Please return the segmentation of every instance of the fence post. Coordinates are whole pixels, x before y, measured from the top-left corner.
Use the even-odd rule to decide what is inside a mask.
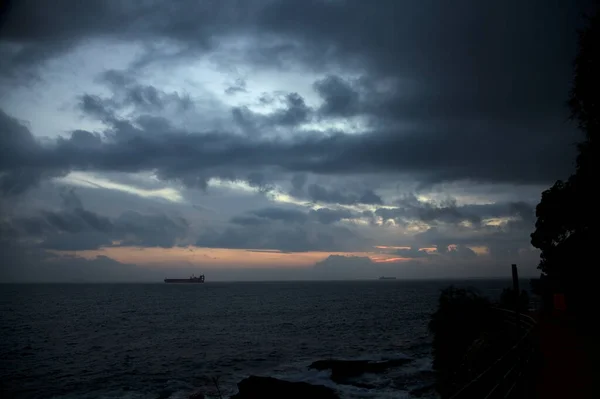
[[[517,266],[516,264],[512,264],[512,278],[513,282],[514,300],[516,320],[516,325],[517,337],[519,337],[520,331],[520,308],[519,304],[520,300],[520,295],[518,275]]]

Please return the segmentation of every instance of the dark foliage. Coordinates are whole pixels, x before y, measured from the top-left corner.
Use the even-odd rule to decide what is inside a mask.
[[[596,181],[592,166],[597,150],[595,142],[599,124],[598,97],[600,93],[599,59],[600,53],[600,17],[597,15],[589,19],[588,27],[580,33],[578,54],[575,63],[573,85],[569,100],[572,118],[577,121],[580,128],[585,134],[585,140],[578,144],[578,153],[575,173],[566,181],[558,181],[549,189],[543,192],[541,201],[536,209],[537,220],[534,231],[531,236],[531,244],[542,251],[539,267],[547,277],[561,282],[550,286],[555,287],[559,285],[566,295],[568,311],[584,316],[597,305],[598,300],[594,290],[598,276],[597,268],[592,266],[594,255],[594,243],[592,239],[592,224],[597,218],[596,195],[595,191]]]
[[[528,310],[529,302],[529,294],[525,290],[521,290],[521,291],[517,298],[515,295],[515,290],[511,288],[505,288],[502,292],[500,297],[500,301],[499,305],[503,308],[513,310],[517,307],[515,305],[516,299],[518,304],[518,309],[523,312]]]
[[[460,379],[455,375],[455,371],[460,370],[466,354],[473,343],[487,331],[491,330],[493,325],[493,318],[490,301],[480,295],[476,291],[468,289],[461,289],[451,286],[441,292],[437,311],[432,316],[428,327],[433,334],[433,350],[434,360],[433,367],[438,372],[439,392],[443,395],[454,388],[455,384],[460,384]]]
[[[486,329],[490,322],[490,313],[491,303],[486,299],[473,290],[456,288],[452,286],[441,291],[437,312],[433,314],[429,324],[429,329],[433,333],[434,369],[442,369],[452,364],[457,357],[462,357],[467,347]]]

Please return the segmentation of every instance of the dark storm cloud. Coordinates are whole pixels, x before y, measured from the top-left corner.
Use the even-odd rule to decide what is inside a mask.
[[[146,215],[133,211],[129,211],[120,215],[115,221],[116,231],[123,237],[120,245],[133,245],[168,248],[177,245],[179,240],[185,237],[188,232],[189,226],[186,220],[182,218],[173,218],[163,214]]]
[[[7,197],[17,196],[23,194],[33,186],[48,178],[56,177],[63,173],[49,173],[41,169],[33,168],[19,168],[19,169],[6,172],[0,172],[0,193]]]
[[[286,139],[260,139],[219,132],[190,133],[172,128],[167,120],[159,117],[139,117],[133,121],[113,120],[110,128],[103,133],[105,139],[99,144],[92,133],[86,134],[81,130],[53,144],[41,144],[35,140],[27,128],[2,112],[0,116],[2,152],[0,169],[4,191],[10,190],[7,182],[14,181],[21,173],[28,178],[19,182],[19,188],[35,182],[43,175],[61,174],[69,170],[89,170],[133,172],[155,170],[158,176],[167,179],[179,179],[185,183],[204,182],[210,177],[240,175],[242,170],[267,171],[277,169],[289,172],[311,172],[319,174],[349,175],[353,173],[397,172],[432,182],[465,179],[524,183],[545,182],[552,176],[560,175],[556,169],[560,162],[554,162],[554,169],[533,156],[527,151],[511,150],[512,156],[522,168],[518,174],[498,161],[509,149],[492,137],[486,139],[491,146],[485,157],[464,145],[461,150],[448,151],[452,144],[443,140],[432,141],[422,136],[403,137],[385,133],[374,133],[370,135],[354,135],[334,134],[330,136],[308,135]],[[380,198],[367,192],[364,197],[350,198],[312,184],[308,189],[310,198],[320,201],[339,201],[346,204],[366,201],[378,203]],[[81,140],[84,136],[96,145],[82,145]]]
[[[443,254],[446,254],[458,258],[473,258],[477,257],[476,253],[471,249],[464,245],[457,245],[449,248],[447,247],[437,247],[437,251]]]
[[[315,202],[334,203],[345,205],[352,205],[361,203],[364,204],[375,204],[380,205],[384,203],[381,198],[371,190],[364,190],[361,194],[349,193],[334,189],[329,189],[321,185],[315,184],[310,184],[307,189],[308,198]]]
[[[181,110],[187,110],[193,105],[188,95],[181,97],[176,93],[168,95],[152,86],[144,86],[138,85],[127,89],[124,100],[124,104],[130,104],[138,108],[145,109],[149,111],[156,110],[163,110],[169,102],[176,102]]]
[[[41,213],[41,219],[46,221],[51,229],[55,231],[69,233],[78,233],[87,230],[91,230],[106,233],[113,229],[113,224],[109,219],[88,211],[81,208],[76,208],[71,210],[59,212],[43,211]]]
[[[522,218],[527,221],[533,221],[532,216],[534,213],[534,205],[524,202],[502,202],[487,204],[470,204],[459,206],[456,205],[456,201],[450,200],[443,203],[456,208],[461,214],[469,215],[479,219],[488,218],[496,218],[517,216]]]
[[[450,200],[443,201],[439,204],[433,204],[425,202],[418,202],[415,207],[412,200],[403,207],[404,210],[415,212],[417,217],[424,222],[431,222],[438,221],[450,223],[458,223],[463,221],[467,221],[476,224],[480,223],[482,217],[474,212],[470,212],[467,210],[459,209],[455,200],[450,199]]]
[[[523,202],[507,202],[503,203],[458,205],[452,197],[438,203],[421,201],[412,193],[396,201],[397,207],[393,208],[378,208],[374,213],[385,221],[392,220],[398,223],[406,223],[416,219],[432,225],[437,223],[458,224],[462,222],[468,222],[477,227],[484,219],[501,218],[515,218],[519,219],[508,223],[518,223],[532,227],[534,219],[534,205]]]
[[[304,224],[310,222],[316,222],[327,225],[346,219],[350,219],[358,216],[349,210],[341,209],[337,209],[321,208],[316,210],[312,210],[306,213],[299,210],[276,207],[270,207],[249,212],[250,215],[241,215],[233,217],[230,222],[237,225],[248,226],[258,226],[268,224],[274,222],[281,222],[287,224]]]
[[[189,227],[187,221],[181,218],[172,218],[162,214],[143,214],[133,211],[128,211],[113,219],[98,214],[85,209],[74,191],[61,191],[63,205],[61,210],[42,210],[27,216],[15,216],[4,222],[15,234],[20,240],[40,242],[38,246],[46,249],[63,250],[80,250],[95,249],[105,246],[119,245],[126,246],[160,247],[167,248],[177,245],[179,241],[186,237]]]
[[[362,194],[358,200],[358,203],[367,204],[381,205],[384,203],[383,202],[382,198],[371,190],[365,190]]]
[[[368,239],[359,236],[347,228],[341,226],[325,225],[313,223],[309,224],[304,223],[292,225],[278,225],[270,224],[266,225],[256,224],[227,228],[223,230],[209,230],[202,233],[195,244],[200,247],[245,249],[266,250],[277,250],[285,252],[330,251],[355,251],[369,248],[372,243]]]
[[[282,125],[296,125],[306,121],[311,111],[309,107],[305,103],[304,99],[297,93],[291,93],[286,96],[285,101],[287,108],[283,111],[276,113],[273,117],[275,123]]]
[[[114,228],[112,221],[106,218],[80,208],[56,211],[45,210],[26,217],[14,217],[9,222],[17,233],[16,237],[22,240],[31,240],[35,242],[39,242],[38,247],[60,250],[81,250],[96,249],[102,246],[107,246],[111,244],[110,236]]]
[[[258,188],[262,193],[270,191],[273,187],[268,176],[263,173],[257,172],[251,172],[244,175],[243,177],[248,183],[252,187]]]
[[[391,219],[400,224],[407,224],[415,220],[421,220],[430,226],[426,231],[416,234],[413,239],[417,246],[408,250],[400,249],[395,253],[400,256],[413,257],[434,257],[441,254],[452,259],[464,261],[477,257],[474,251],[468,247],[486,247],[489,252],[489,257],[497,261],[510,262],[516,262],[520,260],[525,263],[533,265],[537,262],[537,253],[533,252],[529,243],[529,236],[534,226],[534,206],[523,202],[513,202],[477,205],[454,206],[452,200],[436,205],[427,204],[424,209],[418,202],[411,208],[379,209],[375,212],[385,220]],[[436,246],[436,251],[432,253],[415,253],[415,248]],[[500,219],[511,218],[507,221],[497,225],[480,223],[487,219]],[[462,221],[472,221],[472,226],[462,226]],[[408,198],[405,202],[411,202]]]
[[[21,159],[26,158],[34,159],[40,155],[40,147],[30,132],[28,128],[16,119],[9,116],[0,109],[0,193],[6,196],[12,196],[21,194],[37,183],[46,178],[59,176],[64,173],[60,168],[44,169],[33,165],[27,166],[23,165],[16,168],[12,167]]]
[[[38,246],[41,248],[49,250],[66,251],[75,251],[94,250],[99,248],[112,246],[112,241],[110,240],[108,235],[94,231],[84,231],[86,232],[72,233],[63,233],[59,234],[55,232],[45,238]]]
[[[209,229],[201,233],[196,243],[199,247],[227,248],[261,250],[276,250],[284,252],[327,251],[349,251],[366,250],[372,245],[372,241],[361,236],[344,226],[333,224],[343,219],[355,217],[353,213],[349,211],[323,208],[306,213],[296,209],[270,207],[251,211],[246,214],[233,217],[230,221],[234,226],[222,229]]]
[[[292,177],[291,182],[292,188],[289,193],[291,196],[300,198],[301,197],[305,195],[303,190],[307,180],[307,178],[306,174],[296,174]]]
[[[343,219],[350,219],[356,217],[354,213],[350,211],[342,209],[335,209],[321,208],[319,209],[310,211],[310,216],[314,217],[321,223],[326,224],[330,224],[339,221]]]
[[[564,105],[568,92],[576,40],[575,30],[581,9],[576,2],[549,5],[545,2],[524,2],[511,1],[496,3],[469,1],[454,3],[427,1],[412,5],[395,1],[383,1],[373,4],[357,1],[331,2],[274,2],[263,15],[263,24],[269,30],[303,43],[303,51],[298,52],[298,61],[314,65],[344,64],[356,66],[371,78],[388,78],[396,84],[387,84],[385,95],[373,93],[359,107],[355,106],[357,95],[337,78],[326,93],[324,109],[358,113],[370,113],[380,118],[379,123],[418,125],[420,131],[411,133],[428,137],[422,143],[394,140],[388,148],[402,158],[407,148],[418,151],[418,159],[445,157],[438,150],[465,154],[456,164],[443,159],[450,176],[459,163],[468,164],[474,169],[490,160],[515,176],[524,169],[536,168],[535,164],[548,166],[548,176],[563,177],[570,167],[573,151],[571,144],[576,138],[564,123],[568,115]],[[527,158],[536,159],[536,163],[528,163]]]
[[[0,55],[0,67],[13,76],[25,69],[62,54],[87,40],[99,38],[115,42],[137,41],[147,45],[147,54],[138,61],[139,65],[149,62],[149,58],[164,56],[152,46],[157,40],[166,39],[182,46],[189,52],[211,49],[216,43],[213,39],[229,32],[243,30],[256,13],[256,8],[261,2],[239,2],[235,1],[209,2],[184,1],[175,3],[168,1],[137,2],[133,3],[116,0],[96,0],[83,3],[77,0],[60,0],[49,4],[42,0],[26,0],[22,1],[11,1],[6,15],[0,26]],[[179,54],[185,57],[185,51]]]
[[[244,79],[238,78],[232,85],[225,89],[225,93],[231,95],[242,92],[247,92],[246,87],[246,82]]]
[[[107,84],[113,95],[109,98],[104,98],[94,95],[86,94],[81,97],[80,108],[87,114],[101,120],[114,120],[114,115],[115,111],[128,107],[133,107],[136,111],[150,113],[161,111],[169,107],[173,107],[176,111],[185,111],[190,110],[193,106],[193,102],[188,94],[182,94],[175,92],[168,93],[153,86],[140,84],[127,72],[113,70],[109,70],[100,75],[98,81]]]
[[[392,254],[397,255],[402,257],[413,258],[420,258],[432,256],[427,252],[425,251],[415,247],[410,247],[412,248],[404,248],[396,249]]]
[[[261,135],[267,133],[271,130],[276,127],[292,128],[296,126],[309,121],[313,110],[306,105],[304,98],[297,93],[288,93],[281,98],[282,106],[267,115],[253,112],[246,106],[234,107],[231,111],[234,122],[238,125],[247,133],[255,135]]]
[[[266,219],[280,221],[290,223],[304,223],[307,219],[307,214],[301,211],[297,210],[280,208],[273,207],[271,208],[266,208],[253,211],[251,213],[258,217]]]
[[[86,94],[81,97],[80,107],[83,112],[100,120],[109,120],[113,118],[112,112],[111,107],[112,109],[115,105],[112,101],[106,100],[96,95]]]
[[[457,180],[546,184],[569,173],[576,137],[570,134],[564,102],[567,96],[581,2],[554,3],[534,2],[423,1],[417,5],[389,0],[372,3],[355,0],[342,1],[152,2],[134,7],[118,1],[85,2],[64,0],[51,6],[41,1],[16,2],[2,29],[2,70],[35,65],[92,38],[146,43],[165,38],[183,49],[178,55],[208,53],[226,37],[242,36],[256,39],[241,56],[245,62],[279,67],[293,65],[326,75],[313,86],[324,102],[319,112],[321,116],[365,115],[374,123],[364,134],[351,136],[341,132],[276,140],[241,137],[226,132],[208,133],[172,132],[169,123],[156,118],[115,121],[111,103],[103,103],[100,98],[84,98],[84,109],[111,124],[107,139],[100,146],[81,148],[72,138],[51,147],[15,140],[2,129],[2,147],[25,155],[0,161],[3,191],[21,191],[45,176],[70,170],[136,171],[155,170],[164,179],[178,179],[190,185],[206,187],[206,179],[219,174],[239,175],[239,169],[275,169],[322,174],[345,174],[391,172],[409,175],[425,184]],[[264,119],[241,107],[233,117],[248,130],[262,132],[270,126],[292,127],[308,120],[312,111],[298,94],[289,94],[284,107]],[[185,96],[163,93],[151,86],[136,86],[126,76],[106,77],[125,89],[113,100],[118,106],[133,105],[146,112],[164,107],[165,101],[186,104]],[[363,76],[360,84],[341,77],[345,71]],[[146,62],[159,54],[149,51]],[[330,73],[333,66],[340,76]]]
[[[441,1],[424,1],[416,5],[389,0],[380,1],[376,4],[366,4],[360,0],[346,1],[287,1],[271,2],[260,15],[259,25],[265,30],[300,41],[307,48],[297,56],[303,59],[307,52],[312,56],[319,52],[324,56],[313,59],[315,64],[322,62],[324,57],[359,61],[367,68],[381,75],[402,77],[424,83],[442,93],[451,88],[495,100],[496,91],[487,88],[503,89],[500,94],[507,95],[515,87],[528,89],[534,86],[552,90],[546,77],[556,75],[557,69],[570,73],[569,56],[573,54],[574,29],[581,12],[580,2],[548,5],[544,0],[525,3],[514,0],[497,3],[470,1],[459,1],[451,4]],[[510,97],[518,98],[530,90],[519,90]],[[558,61],[554,66],[547,63],[550,59]],[[513,85],[502,87],[508,82]]]
[[[269,220],[264,218],[253,216],[234,216],[230,221],[231,223],[244,226],[255,226],[267,224],[269,223]]]
[[[64,144],[67,145],[71,145],[75,148],[96,148],[101,147],[102,143],[102,137],[98,133],[94,133],[82,130],[76,130],[71,133],[70,140]]]
[[[5,282],[99,282],[136,281],[159,281],[164,277],[150,270],[141,268],[135,265],[121,263],[106,256],[98,256],[93,259],[87,259],[75,256],[58,255],[44,249],[25,246],[13,239],[6,240],[2,233],[2,225],[0,222],[0,281]],[[78,236],[73,239],[79,240]]]
[[[490,257],[499,261],[514,261],[525,256],[528,262],[535,262],[538,255],[537,251],[533,251],[530,242],[530,234],[534,226],[535,219],[533,205],[521,202],[503,203],[485,205],[469,205],[457,208],[462,212],[469,212],[479,215],[482,220],[486,218],[511,218],[507,221],[499,224],[483,224],[470,227],[455,225],[449,225],[435,224],[424,232],[415,235],[414,239],[421,247],[436,246],[439,253],[447,252],[451,255],[466,257],[473,255],[464,248],[470,246],[483,246],[488,248]],[[455,245],[458,247],[447,249],[451,245]]]
[[[359,93],[352,88],[350,84],[339,77],[334,75],[328,75],[327,77],[314,83],[314,87],[316,91],[322,98],[324,102],[320,110],[322,114],[329,116],[349,116],[357,114],[360,111],[359,106]]]
[[[19,158],[26,156],[35,156],[35,151],[39,150],[38,144],[26,126],[19,121],[0,110],[0,136],[2,145],[0,147],[0,170],[4,170],[8,169],[17,162]],[[26,152],[34,153],[30,155]]]

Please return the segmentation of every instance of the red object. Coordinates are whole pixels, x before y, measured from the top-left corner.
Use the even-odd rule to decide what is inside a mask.
[[[538,398],[543,399],[563,399],[570,398],[585,399],[599,398],[594,393],[594,388],[596,384],[592,371],[592,364],[587,346],[587,341],[577,334],[575,330],[564,323],[559,323],[546,320],[542,320],[539,325],[540,339],[540,347],[543,358],[537,384]]]
[[[566,310],[566,304],[564,294],[554,294],[553,301],[555,310],[564,311]]]

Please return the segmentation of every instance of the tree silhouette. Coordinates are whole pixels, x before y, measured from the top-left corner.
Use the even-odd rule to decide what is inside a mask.
[[[573,84],[568,102],[571,112],[571,118],[577,121],[579,127],[585,134],[584,141],[578,144],[578,153],[575,173],[565,182],[558,180],[550,189],[543,192],[541,201],[536,209],[537,220],[534,231],[531,235],[531,244],[542,251],[539,267],[545,275],[561,285],[565,294],[568,308],[575,313],[585,312],[598,300],[593,288],[597,285],[596,270],[592,265],[594,258],[591,228],[597,217],[596,199],[594,189],[596,184],[593,174],[592,161],[597,151],[595,143],[599,125],[598,98],[600,94],[599,64],[600,46],[599,14],[588,19],[588,26],[579,33],[579,45],[578,54],[575,60]]]
[[[429,324],[429,328],[433,335],[432,347],[434,358],[433,367],[437,372],[437,389],[440,394],[445,397],[472,378],[462,366],[465,355],[474,341],[481,337],[484,332],[493,330],[493,316],[491,312],[491,303],[484,297],[472,289],[462,289],[451,286],[441,291],[436,312],[432,314]]]

